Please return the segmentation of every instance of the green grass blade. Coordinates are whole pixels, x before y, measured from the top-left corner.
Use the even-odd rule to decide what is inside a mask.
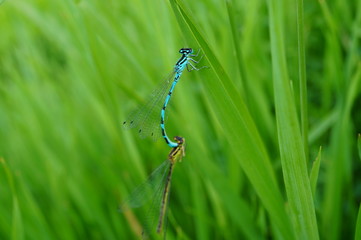
[[[254,123],[242,98],[209,45],[194,23],[189,12],[182,3],[181,1],[171,0],[170,2],[181,27],[185,27],[190,29],[191,35],[202,48],[209,63],[214,75],[204,83],[209,95],[213,97],[210,100],[216,111],[221,121],[228,123],[222,126],[227,133],[234,152],[240,157],[239,162],[252,184],[279,231],[285,239],[292,239],[293,235],[288,218],[283,207],[283,201],[279,190],[275,181],[275,177],[266,151]],[[238,128],[238,132],[233,130]]]
[[[241,48],[240,47],[240,38],[237,31],[235,22],[236,20],[235,13],[234,0],[225,0],[227,9],[228,17],[231,29],[233,42],[237,61],[238,69],[240,76],[242,84],[241,85],[241,92],[246,102],[248,101],[247,93],[249,92],[248,82],[245,74],[244,65]]]
[[[343,101],[340,102],[338,106],[338,120],[333,128],[331,139],[331,147],[332,151],[331,155],[333,161],[327,170],[324,202],[323,207],[322,230],[324,235],[329,239],[336,239],[341,235],[342,219],[342,207],[341,203],[344,197],[342,193],[345,189],[351,188],[351,181],[350,177],[352,170],[351,163],[352,165],[351,151],[352,142],[355,141],[355,136],[352,140],[352,127],[350,119],[352,107],[355,103],[356,97],[360,91],[361,75],[361,64],[359,64],[350,80],[346,91],[345,92]],[[357,206],[350,204],[349,208],[356,210]],[[329,229],[330,223],[334,228]],[[356,221],[350,219],[351,222]]]
[[[222,179],[220,171],[212,164],[209,169],[204,175],[208,175],[209,179],[220,179],[211,185],[210,181],[206,183],[208,190],[213,194],[209,194],[223,205],[223,212],[228,214],[235,223],[238,228],[242,230],[247,239],[261,239],[260,231],[257,226],[253,225],[253,219],[252,213],[250,210],[250,206],[240,199],[237,196],[232,190],[231,184],[221,179]],[[242,214],[242,218],[239,217],[239,212],[234,209],[238,209]],[[226,225],[222,231],[229,231]],[[228,199],[227,204],[222,201],[224,199]],[[213,189],[211,188],[213,184]]]
[[[319,175],[319,171],[321,160],[322,147],[320,147],[319,150],[318,154],[314,162],[313,163],[311,170],[310,176],[310,180],[312,192],[314,197],[315,197],[316,190],[318,177]]]
[[[18,200],[15,196],[14,198],[13,205],[13,210],[12,233],[12,239],[14,240],[18,240],[25,239],[24,236],[25,235],[23,230],[22,221],[21,211]]]
[[[16,191],[13,175],[11,171],[8,167],[4,159],[0,157],[0,164],[2,164],[4,170],[10,187],[12,198],[12,215],[11,228],[12,230],[11,239],[15,240],[19,240],[24,239],[24,234],[22,218],[21,214],[21,210],[19,206],[18,197]]]
[[[358,213],[357,218],[355,233],[355,235],[354,239],[356,240],[361,239],[361,204],[360,204]]]
[[[282,167],[287,194],[290,207],[290,213],[294,219],[293,224],[297,238],[302,239],[318,239],[318,232],[315,212],[311,188],[306,165],[306,158],[295,105],[287,71],[284,47],[282,16],[282,2],[271,0],[268,1],[270,16],[270,24],[271,48],[273,71],[273,77],[275,100],[276,110],[277,126]]]
[[[297,10],[297,27],[298,51],[299,75],[300,97],[300,108],[301,126],[301,130],[303,142],[304,152],[305,150],[306,161],[308,158],[308,152],[309,154],[308,145],[308,124],[307,89],[306,66],[305,52],[304,21],[304,13],[303,0],[296,0]]]
[[[358,154],[361,161],[361,134],[359,133],[358,136],[358,140],[357,142]]]
[[[204,194],[202,194],[201,185],[200,186],[200,181],[193,181],[191,189],[192,189],[193,195],[192,193],[195,208],[195,214],[197,221],[195,221],[196,237],[197,235],[196,239],[205,240],[210,238],[209,233],[208,225],[203,222],[207,219],[206,215],[207,211],[203,203],[204,203]]]

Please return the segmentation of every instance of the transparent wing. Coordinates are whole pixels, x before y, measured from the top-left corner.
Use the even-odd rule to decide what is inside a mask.
[[[146,218],[143,225],[143,234],[142,232],[143,239],[147,239],[152,237],[156,235],[158,239],[161,235],[163,239],[166,239],[166,234],[168,225],[168,221],[167,217],[169,205],[169,200],[171,192],[171,185],[172,177],[176,162],[181,161],[182,157],[184,157],[185,153],[185,142],[178,146],[179,151],[173,155],[173,148],[170,152],[168,158],[168,163],[166,173],[162,182],[163,182],[154,194],[152,202],[150,207],[146,215]],[[165,209],[163,213],[164,217],[160,216],[161,212],[162,204],[162,200],[164,196],[165,187],[167,186],[167,181],[169,181],[167,192],[168,193],[165,200]],[[157,228],[159,223],[161,217],[163,222],[161,229],[160,227],[160,232],[157,232]],[[169,166],[171,161],[173,163],[173,167]]]
[[[143,227],[142,236],[143,239],[148,239],[152,236],[157,235],[156,230],[160,212],[161,202],[165,186],[166,181],[166,177],[170,166],[170,161],[166,159],[159,167],[155,169],[145,182],[137,187],[131,194],[120,206],[119,210],[123,212],[130,209],[128,208],[136,208],[142,206],[151,200],[149,205],[147,204],[148,209],[146,215],[141,219],[142,227]],[[161,233],[164,234],[164,232]]]
[[[123,123],[124,128],[128,129],[132,128],[136,128],[141,138],[151,137],[153,140],[157,140],[161,134],[160,125],[160,115],[162,107],[164,103],[165,98],[173,81],[174,71],[172,71],[151,95],[148,101],[131,114]]]
[[[143,205],[151,199],[154,198],[159,190],[165,182],[164,180],[170,163],[168,159],[159,166],[153,171],[146,181],[137,187],[135,189],[130,195],[120,206],[119,210],[122,212],[131,208],[135,208],[139,207]]]
[[[159,221],[160,217],[160,211],[162,204],[162,200],[164,193],[165,188],[167,179],[167,177],[166,176],[163,180],[163,184],[161,184],[155,193],[152,200],[151,205],[148,210],[145,218],[143,224],[143,230],[142,235],[143,239],[153,239],[152,237],[156,236],[158,237],[163,236],[163,238],[165,238],[166,232],[166,228],[164,228],[164,224],[166,224],[168,220],[166,220],[169,201],[170,192],[171,186],[171,182],[169,183],[168,190],[168,194],[167,198],[165,202],[165,209],[163,223],[163,229],[161,232],[157,233],[157,228]],[[168,177],[169,170],[169,163],[167,169],[166,174]]]

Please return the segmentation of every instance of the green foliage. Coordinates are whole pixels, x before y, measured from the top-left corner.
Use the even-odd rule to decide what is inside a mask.
[[[139,105],[145,102],[152,91],[172,69],[181,47],[201,48],[204,57],[198,65],[210,67],[199,71],[185,72],[175,90],[167,116],[167,133],[184,137],[187,143],[186,156],[174,169],[168,217],[167,239],[341,239],[357,239],[360,234],[360,204],[361,194],[360,163],[361,141],[357,140],[361,124],[360,106],[361,72],[360,51],[361,1],[344,2],[340,1],[206,1],[173,0],[113,1],[13,1],[4,1],[0,6],[0,133],[2,137],[0,145],[0,239],[139,239],[146,207],[119,214],[118,206],[155,168],[165,160],[170,149],[162,141],[140,140],[135,131],[125,131],[121,126],[122,121]]]

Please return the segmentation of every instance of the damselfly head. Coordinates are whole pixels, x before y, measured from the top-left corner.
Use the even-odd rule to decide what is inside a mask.
[[[191,48],[181,48],[179,51],[179,53],[184,54],[189,54],[193,53],[193,49]]]
[[[185,141],[185,139],[183,137],[175,136],[174,139],[179,145],[183,144]]]

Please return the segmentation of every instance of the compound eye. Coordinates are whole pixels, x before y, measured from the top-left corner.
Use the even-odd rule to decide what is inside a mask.
[[[179,50],[179,53],[183,54],[184,53],[189,54],[193,52],[192,48],[183,48]]]

